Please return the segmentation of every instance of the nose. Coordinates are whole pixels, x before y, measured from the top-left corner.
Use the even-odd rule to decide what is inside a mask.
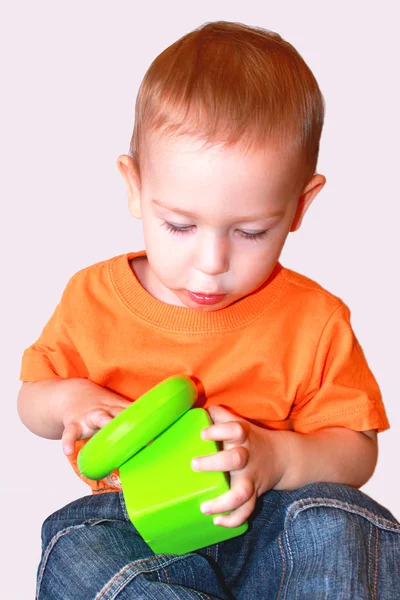
[[[229,241],[225,235],[216,233],[209,233],[211,234],[201,236],[203,238],[199,240],[196,248],[195,265],[196,269],[208,275],[217,275],[229,271],[229,256],[230,250],[229,245]]]

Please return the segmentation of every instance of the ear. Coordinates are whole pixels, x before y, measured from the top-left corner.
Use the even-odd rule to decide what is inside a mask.
[[[140,193],[141,189],[139,170],[135,161],[127,155],[121,155],[117,160],[117,166],[124,179],[127,187],[128,197],[128,207],[131,215],[135,218],[141,219]]]
[[[316,174],[310,179],[304,188],[299,198],[296,213],[291,226],[290,231],[292,232],[298,230],[300,227],[304,216],[312,202],[317,195],[322,189],[326,182],[326,178],[322,175]]]

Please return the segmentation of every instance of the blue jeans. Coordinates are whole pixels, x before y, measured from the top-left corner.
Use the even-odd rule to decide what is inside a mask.
[[[344,485],[319,482],[294,491],[270,491],[258,499],[256,508],[249,521],[249,531],[242,536],[184,555],[154,555],[127,518],[122,493],[115,492],[86,496],[69,504],[46,519],[42,529],[42,556],[37,575],[37,600],[178,600],[400,600],[400,524],[389,511],[360,491]]]

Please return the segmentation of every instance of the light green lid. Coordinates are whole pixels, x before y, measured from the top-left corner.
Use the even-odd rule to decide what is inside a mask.
[[[78,466],[81,473],[88,478],[96,480],[104,477],[119,467],[168,427],[193,406],[197,397],[197,389],[194,383],[188,376],[174,376],[166,379],[154,387],[134,402],[94,435],[83,447],[78,456]]]

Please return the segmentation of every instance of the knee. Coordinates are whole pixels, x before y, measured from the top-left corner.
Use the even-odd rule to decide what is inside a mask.
[[[295,501],[307,500],[324,501],[335,502],[333,501],[344,502],[350,504],[355,504],[364,503],[367,496],[358,489],[342,484],[326,482],[316,482],[286,493],[290,493],[290,497]]]
[[[298,538],[302,539],[308,536],[322,543],[325,538],[328,544],[333,539],[362,538],[370,531],[369,526],[381,527],[389,525],[397,529],[400,525],[387,509],[359,490],[345,485],[323,482],[311,484],[293,491],[271,491],[262,501],[261,514],[267,522],[273,522],[278,531],[288,530],[292,531],[296,530]]]
[[[330,498],[314,496],[297,500],[287,508],[284,531],[287,540],[292,538],[300,550],[309,547],[322,549],[324,547],[331,551],[336,547],[342,548],[348,544],[349,540],[361,542],[368,532],[368,522],[363,519],[366,515],[361,507],[336,498]]]
[[[281,503],[285,506],[288,513],[297,514],[309,508],[313,508],[328,509],[322,513],[329,513],[329,509],[337,509],[341,512],[342,518],[346,519],[351,515],[358,515],[376,524],[381,520],[386,520],[398,524],[395,518],[390,511],[378,503],[359,489],[342,484],[323,482],[316,482],[290,492],[282,492]],[[322,514],[321,511],[317,514]]]
[[[332,554],[335,550],[339,551],[342,555],[346,553],[346,549],[363,548],[367,551],[379,529],[392,531],[396,533],[400,532],[400,526],[393,515],[384,507],[359,490],[345,485],[328,483],[316,483],[297,490],[291,501],[285,503],[283,514],[284,522],[284,536],[288,542],[290,537],[299,550],[312,547],[325,548],[328,553]]]

